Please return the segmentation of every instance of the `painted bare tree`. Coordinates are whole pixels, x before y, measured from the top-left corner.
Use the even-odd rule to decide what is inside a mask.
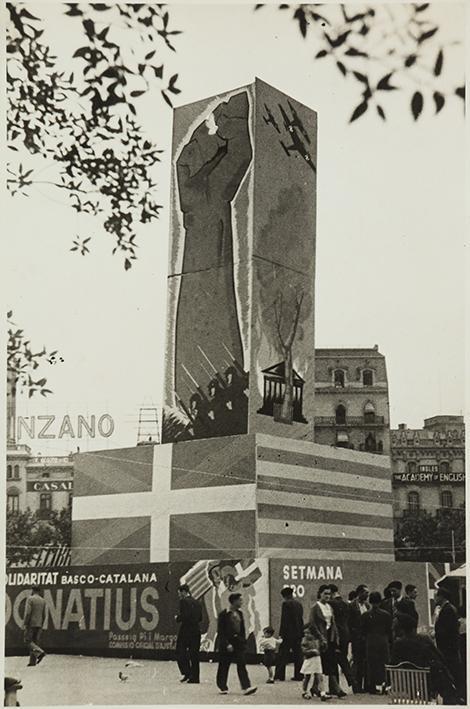
[[[293,415],[294,389],[293,364],[293,356],[292,349],[298,327],[301,310],[304,297],[304,290],[296,293],[289,309],[291,311],[293,305],[293,318],[292,311],[287,319],[284,304],[283,294],[279,293],[273,305],[276,328],[284,359],[285,373],[285,387],[284,398],[281,407],[281,420],[291,423]],[[287,321],[287,331],[283,326],[283,320]]]

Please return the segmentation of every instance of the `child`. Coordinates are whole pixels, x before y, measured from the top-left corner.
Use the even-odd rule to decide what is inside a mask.
[[[322,702],[332,698],[324,690],[322,667],[320,655],[320,645],[319,641],[313,634],[311,628],[307,625],[304,630],[304,635],[301,644],[304,660],[301,668],[301,672],[304,676],[302,688],[302,695],[304,699],[312,699],[312,694],[311,687],[314,683],[318,688]]]
[[[263,629],[263,638],[260,642],[260,648],[264,654],[264,658],[263,663],[268,671],[268,678],[267,683],[274,684],[274,679],[277,651],[279,646],[282,641],[274,637],[274,629],[269,626]]]

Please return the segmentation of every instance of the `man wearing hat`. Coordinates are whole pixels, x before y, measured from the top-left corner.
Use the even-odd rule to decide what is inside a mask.
[[[383,600],[380,606],[383,610],[387,611],[394,619],[398,611],[397,605],[398,605],[401,599],[402,589],[403,586],[401,581],[392,581],[385,590],[389,592],[387,593],[384,592],[384,596],[389,596]]]
[[[293,589],[289,587],[281,589],[281,595],[283,599],[281,611],[281,618],[279,635],[282,640],[279,650],[278,657],[278,662],[275,673],[275,680],[284,681],[286,668],[291,652],[294,665],[294,673],[293,680],[301,680],[302,676],[300,672],[302,661],[301,643],[304,629],[303,612],[303,607],[301,603],[293,598]]]

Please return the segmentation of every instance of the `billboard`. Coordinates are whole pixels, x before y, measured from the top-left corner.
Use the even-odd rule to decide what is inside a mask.
[[[348,597],[348,593],[362,583],[367,584],[370,591],[378,591],[383,594],[383,590],[391,581],[400,580],[404,586],[409,583],[416,585],[418,592],[416,607],[419,614],[419,626],[426,626],[430,625],[427,572],[425,563],[413,562],[398,562],[388,563],[384,562],[321,560],[313,558],[299,559],[274,559],[270,561],[271,624],[277,632],[279,628],[282,597],[279,591],[285,586],[293,587],[296,599],[302,602],[304,609],[304,620],[308,619],[310,608],[316,600],[318,588],[323,584],[335,583],[345,601]]]
[[[268,579],[268,560],[218,560],[190,562],[100,566],[79,566],[41,571],[26,569],[11,570],[6,577],[5,654],[17,654],[25,651],[22,626],[26,599],[31,594],[31,584],[41,585],[47,606],[43,642],[46,652],[166,658],[173,656],[178,628],[174,617],[178,610],[177,589],[180,583],[188,583],[194,596],[200,600],[203,612],[201,650],[211,652],[217,648],[217,614],[228,605],[228,595],[233,592],[242,592],[244,613],[248,639],[248,651],[253,655],[257,650],[257,643],[269,618]]]

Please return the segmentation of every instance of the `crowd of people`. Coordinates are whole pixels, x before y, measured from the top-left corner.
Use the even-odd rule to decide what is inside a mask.
[[[265,627],[258,648],[262,653],[268,684],[285,681],[287,664],[294,663],[292,680],[300,682],[303,699],[318,697],[323,701],[347,696],[340,683],[340,671],[352,693],[382,694],[387,692],[386,665],[404,663],[429,668],[429,688],[431,696],[440,696],[444,704],[466,704],[466,645],[465,608],[456,609],[446,588],[440,587],[435,594],[436,609],[432,637],[418,633],[419,615],[416,606],[417,588],[412,584],[402,585],[401,581],[392,581],[381,595],[378,591],[370,592],[367,585],[361,584],[344,599],[335,583],[321,585],[306,618],[302,603],[294,597],[294,590],[287,586],[280,591],[282,598],[279,633],[271,626]],[[230,666],[235,663],[241,689],[246,696],[258,691],[250,681],[246,659],[247,637],[242,606],[242,594],[234,592],[228,596],[228,607],[218,614],[216,651],[218,659],[216,682],[220,694],[228,694],[228,679]],[[183,583],[178,589],[179,611],[175,618],[179,626],[176,647],[176,657],[182,681],[197,685],[200,681],[200,661],[202,606],[191,594],[189,586]],[[29,651],[29,666],[35,666],[43,660],[45,653],[39,643],[45,616],[45,602],[39,588],[35,587],[26,602],[24,622],[25,638]]]
[[[302,695],[306,700],[316,696],[323,701],[347,696],[340,683],[340,672],[353,693],[383,694],[387,691],[386,664],[410,663],[430,669],[430,693],[435,696],[439,694],[444,704],[464,704],[466,695],[465,663],[466,659],[465,611],[461,608],[460,615],[450,601],[450,593],[444,588],[438,588],[435,599],[436,609],[433,633],[434,639],[427,635],[418,634],[419,616],[416,606],[417,589],[415,585],[392,581],[382,594],[377,591],[370,592],[367,585],[361,584],[344,599],[335,584],[322,584],[306,619],[302,603],[294,598],[294,589],[287,587],[281,590],[282,599],[280,624],[278,638],[273,627],[266,627],[259,645],[267,671],[267,684],[286,680],[286,665],[293,663],[292,680],[302,682]],[[245,694],[253,694],[257,688],[251,685],[246,665],[246,637],[241,594],[233,593],[228,597],[229,607],[218,615],[217,647],[219,662],[216,680],[219,692],[228,694],[228,673],[231,663],[236,665],[240,685]],[[178,663],[185,682],[199,682],[199,658],[198,645],[200,614],[187,586],[180,586],[180,613],[176,619],[181,623],[177,649]]]

